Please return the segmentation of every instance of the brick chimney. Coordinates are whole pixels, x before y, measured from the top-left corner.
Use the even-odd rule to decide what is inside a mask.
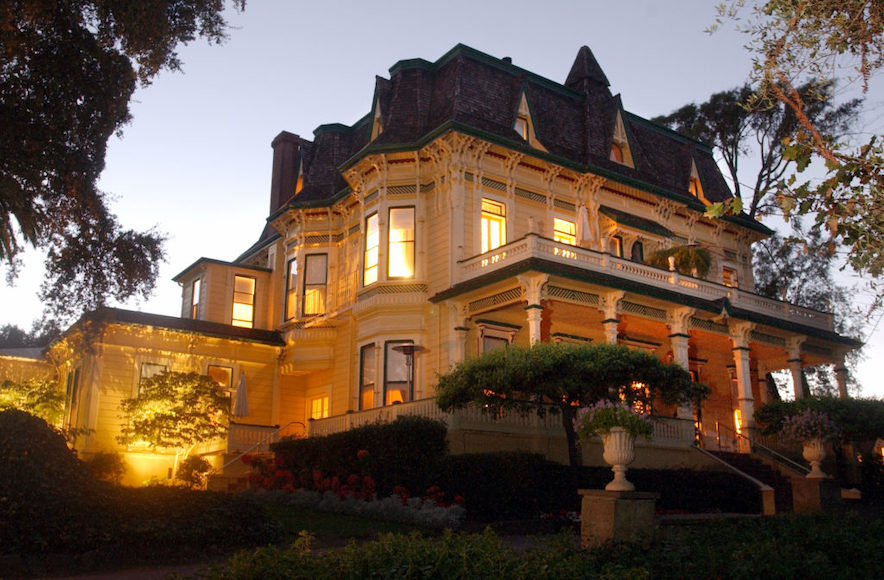
[[[298,169],[298,164],[301,140],[298,135],[283,131],[274,138],[271,144],[273,151],[273,160],[270,202],[270,213],[276,212],[294,193]]]

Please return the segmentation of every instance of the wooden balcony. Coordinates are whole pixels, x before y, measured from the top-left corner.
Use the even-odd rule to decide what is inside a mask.
[[[458,263],[456,285],[499,271],[529,259],[537,259],[611,276],[708,301],[713,301],[727,298],[732,306],[790,322],[828,331],[833,331],[833,319],[831,314],[760,296],[753,293],[647,265],[613,256],[609,254],[553,241],[535,234],[529,234],[521,239],[486,253],[463,260]]]

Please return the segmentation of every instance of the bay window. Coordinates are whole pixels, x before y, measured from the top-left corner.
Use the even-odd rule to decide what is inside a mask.
[[[305,265],[302,312],[304,316],[311,316],[324,314],[326,310],[327,278],[327,254],[312,254],[305,257]]]
[[[365,227],[364,271],[363,272],[363,286],[367,286],[378,281],[379,245],[379,235],[378,214],[376,213],[366,218]]]
[[[252,328],[254,321],[254,306],[256,279],[246,276],[234,275],[234,285],[232,318],[231,325],[241,327]]]
[[[377,362],[376,357],[377,349],[374,344],[370,344],[363,346],[360,350],[360,372],[359,395],[359,410],[370,409],[374,407],[374,392],[376,383],[377,371]]]
[[[287,263],[284,314],[284,321],[292,320],[296,315],[297,272],[297,259],[294,257],[289,259]]]
[[[387,278],[414,278],[414,246],[415,242],[414,207],[403,208],[393,208],[389,209],[388,238],[388,254],[387,259],[388,266]]]
[[[386,341],[385,346],[384,385],[384,404],[389,405],[396,403],[409,402],[412,398],[412,380],[410,374],[409,358],[405,353],[395,347],[407,344],[413,344],[412,340],[400,340],[398,341]]]

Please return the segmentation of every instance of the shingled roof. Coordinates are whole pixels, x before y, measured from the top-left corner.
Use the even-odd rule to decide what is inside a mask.
[[[371,111],[353,126],[334,124],[317,127],[313,142],[298,138],[298,162],[303,168],[303,187],[296,195],[293,181],[287,189],[292,195],[279,195],[271,208],[271,218],[287,207],[306,207],[331,204],[349,189],[341,172],[364,156],[374,153],[417,149],[448,130],[457,130],[584,172],[592,172],[702,209],[702,203],[688,193],[692,163],[697,167],[706,198],[713,203],[733,197],[714,160],[710,147],[624,111],[619,95],[610,94],[608,79],[588,47],[581,47],[564,84],[560,84],[514,65],[507,59],[497,59],[460,43],[434,63],[421,59],[399,61],[390,70],[390,79],[378,77]],[[529,105],[536,137],[548,152],[530,147],[513,128],[522,94]],[[618,113],[623,122],[635,168],[609,160]],[[739,216],[730,220],[768,234],[767,228],[750,219]],[[372,123],[378,110],[383,131],[372,140]]]

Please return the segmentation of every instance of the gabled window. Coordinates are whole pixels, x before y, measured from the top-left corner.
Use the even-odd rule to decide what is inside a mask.
[[[362,410],[374,408],[374,393],[377,380],[377,347],[373,344],[369,344],[363,346],[360,350],[360,373],[359,396],[359,409]]]
[[[705,203],[709,203],[704,194],[704,192],[697,168],[695,163],[692,159],[691,168],[691,174],[689,182],[689,194]]]
[[[402,208],[393,208],[389,209],[388,233],[387,278],[413,278],[415,269],[414,250],[415,239],[414,210],[412,206]]]
[[[366,218],[365,226],[363,286],[367,286],[374,283],[378,280],[379,246],[379,234],[378,215],[375,213]]]
[[[303,188],[303,160],[299,160],[298,168],[298,172],[296,181],[294,195],[298,195]]]
[[[528,118],[524,116],[518,116],[516,120],[514,125],[514,129],[524,140],[528,141]]]
[[[559,218],[554,218],[554,241],[571,245],[576,245],[576,223]]]
[[[616,117],[612,144],[609,158],[613,161],[634,168],[634,164],[629,145],[626,131],[620,111]]]
[[[284,309],[284,320],[287,321],[296,317],[297,303],[296,299],[297,293],[297,261],[296,257],[292,257],[287,261],[286,274],[285,302]]]
[[[380,103],[376,101],[375,108],[373,117],[371,139],[373,140],[379,136],[383,131],[383,125],[382,118],[380,112]]]
[[[191,291],[191,296],[190,319],[199,319],[199,311],[201,288],[201,279],[198,278],[193,281]]]
[[[481,254],[506,244],[506,209],[504,204],[488,199],[482,198],[481,225]]]
[[[544,151],[548,151],[539,141],[535,133],[535,128],[530,110],[525,93],[523,91],[520,97],[519,106],[513,126],[513,130],[525,141],[532,147]]]
[[[305,266],[302,310],[303,316],[312,316],[324,314],[326,310],[327,278],[327,254],[312,254],[305,257]]]
[[[233,305],[231,325],[241,327],[252,328],[254,321],[254,308],[256,279],[247,276],[235,275],[234,280]]]

